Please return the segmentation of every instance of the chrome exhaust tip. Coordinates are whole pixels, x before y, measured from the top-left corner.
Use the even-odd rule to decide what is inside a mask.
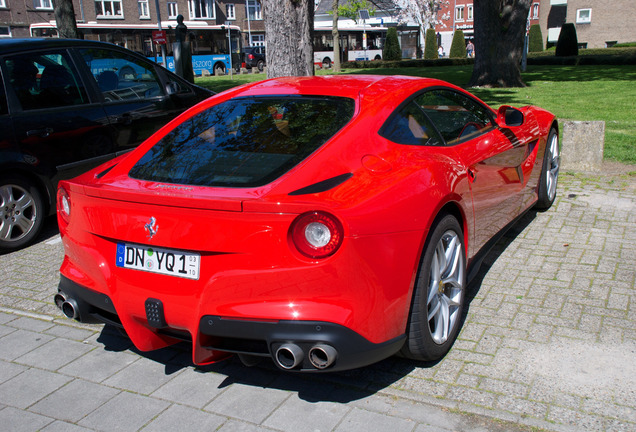
[[[294,344],[289,343],[281,345],[276,351],[275,356],[276,363],[282,368],[288,370],[295,368],[301,364],[304,356],[302,349],[298,346]]]
[[[320,369],[325,369],[333,364],[337,357],[337,353],[336,349],[329,345],[319,344],[312,347],[309,351],[309,361],[315,368]]]
[[[63,313],[67,318],[74,319],[79,319],[79,308],[77,302],[71,298],[67,298],[62,304],[61,309]]]
[[[66,295],[62,292],[58,292],[54,297],[54,302],[57,307],[61,310],[64,302],[66,301]]]

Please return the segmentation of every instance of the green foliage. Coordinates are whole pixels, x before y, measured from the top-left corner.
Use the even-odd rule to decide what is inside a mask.
[[[374,6],[370,1],[366,0],[347,0],[345,4],[339,5],[338,10],[338,17],[348,18],[358,23],[359,19],[359,10],[368,10],[370,16],[374,16],[376,10]],[[331,10],[329,13],[332,14]]]
[[[611,48],[623,48],[632,47],[636,47],[636,42],[631,42],[627,43],[620,43],[616,44]]]
[[[531,26],[529,31],[528,48],[528,52],[540,52],[544,50],[543,43],[543,39],[541,30],[540,25],[536,24]]]
[[[578,55],[578,42],[576,30],[574,23],[565,23],[563,25],[557,42],[555,55],[559,57],[574,56]]]
[[[451,46],[449,57],[452,58],[465,58],[467,54],[466,49],[465,38],[462,30],[456,30],[454,34]]]
[[[397,60],[401,60],[402,56],[401,53],[401,49],[399,45],[398,37],[396,28],[392,27],[388,29],[386,38],[383,50],[383,60],[388,61]]]
[[[431,28],[426,30],[425,44],[424,59],[434,59],[438,58],[438,54],[437,39],[436,34],[434,29]]]

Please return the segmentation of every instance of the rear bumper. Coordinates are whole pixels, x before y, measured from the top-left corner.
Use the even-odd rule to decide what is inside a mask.
[[[79,321],[90,323],[105,323],[126,329],[134,343],[136,335],[144,334],[163,341],[168,345],[179,340],[190,340],[193,345],[193,360],[195,364],[205,364],[224,358],[230,353],[271,358],[278,367],[284,370],[310,372],[347,370],[365,366],[389,357],[399,351],[405,340],[405,334],[381,343],[373,343],[347,327],[329,322],[280,320],[250,320],[208,315],[201,316],[197,327],[188,330],[172,328],[166,323],[161,302],[150,298],[146,300],[146,320],[126,320],[126,326],[119,317],[111,299],[106,295],[81,286],[62,275],[56,298],[56,303],[63,299],[72,303],[76,313],[73,317]],[[138,328],[126,328],[131,325]]]

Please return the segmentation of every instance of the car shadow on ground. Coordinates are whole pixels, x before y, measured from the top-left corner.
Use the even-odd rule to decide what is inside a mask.
[[[108,351],[131,351],[147,359],[164,365],[164,375],[173,375],[188,367],[202,374],[202,379],[209,373],[224,375],[223,381],[218,385],[219,389],[236,384],[277,389],[296,393],[300,399],[310,402],[329,402],[346,403],[366,398],[399,382],[417,369],[435,367],[439,362],[420,362],[394,356],[369,366],[349,371],[329,373],[296,373],[279,370],[270,359],[264,359],[252,367],[245,366],[236,355],[208,366],[195,366],[191,359],[191,343],[184,342],[159,350],[148,352],[141,352],[134,347],[123,331],[111,326],[105,325],[97,340]],[[483,281],[491,266],[523,230],[525,230],[536,217],[536,212],[532,209],[522,217],[493,247],[486,256],[478,273],[467,287],[464,311],[460,323],[463,327],[469,313],[471,302],[475,299]]]

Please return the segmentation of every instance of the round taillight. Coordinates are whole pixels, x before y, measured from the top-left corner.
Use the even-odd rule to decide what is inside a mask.
[[[296,218],[291,227],[291,236],[293,243],[299,252],[310,258],[325,258],[334,254],[338,249],[342,243],[344,235],[343,229],[341,223],[333,215],[323,212],[316,211],[303,214]]]
[[[57,209],[58,213],[67,224],[70,220],[71,208],[71,204],[69,194],[63,187],[59,187],[57,194]]]

